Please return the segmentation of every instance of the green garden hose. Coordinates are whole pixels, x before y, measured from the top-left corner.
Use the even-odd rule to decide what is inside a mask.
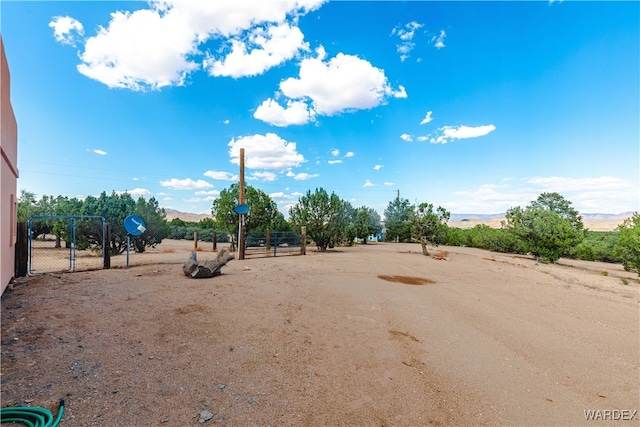
[[[61,399],[57,417],[54,419],[53,414],[47,409],[39,407],[10,407],[0,408],[0,423],[21,423],[30,427],[55,427],[60,423],[64,410],[65,400]]]

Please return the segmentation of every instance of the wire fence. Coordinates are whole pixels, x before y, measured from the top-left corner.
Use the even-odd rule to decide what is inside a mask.
[[[250,232],[245,234],[244,258],[260,257],[264,257],[292,255],[300,255],[304,254],[305,250],[302,234],[297,232],[279,232],[267,230],[266,232]]]
[[[222,249],[234,251],[227,234],[213,230],[198,230],[182,239],[170,239],[149,227],[139,236],[132,236],[117,230],[112,230],[110,224],[106,223],[103,217],[55,216],[32,216],[25,225],[24,254],[16,263],[16,272],[20,271],[17,263],[24,264],[24,273],[15,275],[18,277],[25,274],[34,275],[48,273],[95,270],[106,268],[128,268],[134,266],[167,263],[185,263],[189,258],[190,252],[195,251],[202,253],[198,258],[206,260],[208,252],[215,253]],[[306,231],[303,226],[302,232],[252,232],[245,235],[244,253],[236,259],[306,254]]]
[[[104,264],[104,250],[106,246],[106,224],[103,217],[93,216],[64,216],[44,215],[30,217],[27,222],[28,268],[28,274],[95,269],[101,268]]]

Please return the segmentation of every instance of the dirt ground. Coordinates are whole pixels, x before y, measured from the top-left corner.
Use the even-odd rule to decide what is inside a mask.
[[[628,411],[608,414],[628,418],[640,407],[640,301],[638,277],[613,264],[561,260],[558,265],[538,264],[532,259],[468,248],[438,247],[431,251],[437,258],[421,256],[419,245],[377,243],[321,253],[309,248],[307,255],[231,261],[217,278],[191,279],[183,275],[181,267],[194,243],[168,241],[152,253],[132,256],[131,269],[122,268],[121,258],[112,260],[113,269],[39,275],[20,280],[2,296],[1,312],[2,362],[1,366],[2,406],[26,405],[47,407],[56,413],[59,398],[67,399],[63,426],[334,425],[621,425],[600,412],[600,420],[587,421],[585,411]],[[208,247],[197,255],[202,260],[216,256]],[[622,425],[639,425],[639,414]]]

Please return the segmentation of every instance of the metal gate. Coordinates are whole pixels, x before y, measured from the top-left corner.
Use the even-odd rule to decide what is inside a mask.
[[[268,231],[266,232],[250,232],[245,234],[245,249],[244,254],[245,258],[268,257],[274,256],[297,255],[305,254],[301,234],[296,232],[282,232]]]
[[[38,215],[29,217],[27,222],[28,232],[28,274],[35,274],[54,272],[88,270],[102,268],[107,241],[105,237],[106,227],[105,217],[99,216]]]

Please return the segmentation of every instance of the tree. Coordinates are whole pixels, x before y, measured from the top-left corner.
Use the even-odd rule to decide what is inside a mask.
[[[355,212],[354,224],[355,230],[355,237],[362,239],[364,244],[366,244],[369,236],[379,234],[381,230],[380,216],[374,209],[364,206],[356,209]]]
[[[127,247],[127,234],[123,224],[125,218],[129,215],[133,214],[135,207],[135,202],[131,195],[127,193],[118,194],[114,191],[109,196],[103,191],[98,197],[92,196],[87,196],[84,201],[81,214],[89,216],[102,216],[110,225],[110,237],[107,245],[112,255],[120,254],[126,251]],[[94,225],[85,224],[81,233],[79,229],[78,234],[85,236],[86,241],[81,244],[90,247],[100,246],[102,242],[102,230]]]
[[[29,192],[25,190],[21,190],[17,205],[17,222],[27,222],[30,217],[37,215],[48,215],[52,213],[47,210],[47,203],[37,199],[35,193]],[[41,235],[45,235],[51,233],[53,226],[52,221],[36,221],[32,226],[31,232],[34,239]]]
[[[631,218],[627,218],[622,224],[617,227],[620,234],[619,238],[614,248],[614,254],[622,259],[623,268],[627,271],[636,271],[640,276],[640,214],[636,211]]]
[[[296,226],[306,226],[307,230],[307,234],[316,244],[317,248],[321,251],[326,251],[327,247],[331,247],[344,241],[346,230],[349,223],[350,215],[352,208],[348,202],[341,200],[333,191],[330,196],[323,188],[317,188],[313,194],[310,190],[304,196],[300,197],[298,202],[295,206],[291,207],[289,212],[290,220]]]
[[[139,197],[135,205],[133,213],[144,220],[146,231],[139,236],[135,236],[131,240],[135,247],[136,251],[140,253],[144,252],[147,246],[152,248],[161,243],[164,238],[168,235],[169,229],[166,220],[166,213],[164,208],[160,208],[157,200],[153,197],[147,201],[143,197]]]
[[[542,193],[537,199],[524,209],[517,207],[509,209],[506,214],[506,222],[503,222],[503,227],[509,229],[522,244],[523,248],[538,259],[554,262],[582,241],[584,234],[584,226],[577,210],[571,207],[571,203],[558,193]]]
[[[279,229],[285,221],[282,213],[278,210],[277,205],[266,193],[261,190],[248,186],[245,189],[245,202],[250,208],[249,213],[245,215],[245,224],[244,228],[245,232],[256,231],[265,231],[268,229]],[[226,231],[230,235],[232,243],[234,249],[237,238],[239,215],[233,210],[239,203],[239,188],[238,184],[233,184],[227,189],[222,190],[218,198],[213,202],[212,211],[216,228]]]
[[[21,190],[17,205],[17,222],[26,222],[31,215],[36,215],[37,203],[36,197],[35,193],[29,192],[23,189]]]
[[[413,204],[412,206],[408,199],[401,199],[398,193],[398,197],[390,202],[384,212],[386,233],[385,238],[386,241],[391,241],[396,240],[400,242],[411,242],[411,233],[412,221],[415,213]]]
[[[421,203],[418,207],[415,214],[411,230],[413,238],[421,243],[423,255],[429,255],[427,249],[427,244],[436,245],[446,241],[448,228],[447,223],[450,217],[450,212],[439,205],[435,211],[432,203]]]
[[[208,217],[201,219],[198,223],[198,227],[204,229],[214,229],[215,227],[215,222],[212,217],[211,219],[210,217]]]

